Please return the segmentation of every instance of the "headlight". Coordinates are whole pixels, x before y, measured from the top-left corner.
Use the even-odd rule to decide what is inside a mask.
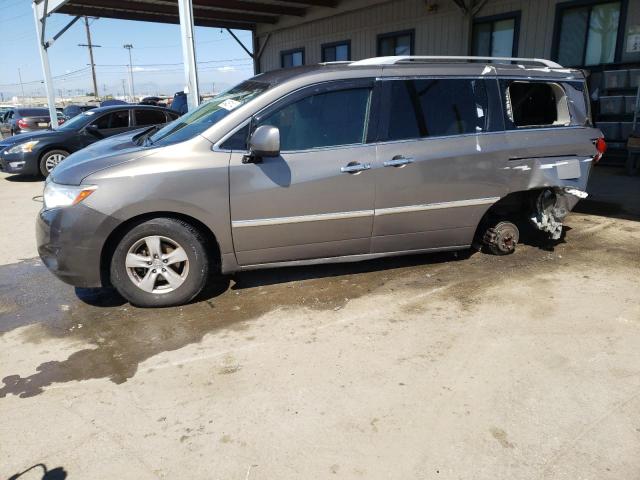
[[[38,139],[33,141],[30,141],[18,144],[8,149],[6,153],[10,154],[23,153],[30,153],[35,145],[39,143]]]
[[[97,186],[90,186],[86,185],[74,186],[57,184],[51,181],[47,181],[45,187],[43,196],[44,198],[44,206],[45,210],[61,207],[65,207],[77,204],[81,202],[94,192],[97,188]]]

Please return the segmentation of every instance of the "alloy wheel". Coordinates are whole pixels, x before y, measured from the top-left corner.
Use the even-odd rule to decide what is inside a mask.
[[[66,156],[62,154],[57,153],[55,154],[49,155],[45,160],[45,167],[48,173],[49,173],[60,163],[66,158]]]
[[[162,294],[172,292],[179,288],[186,280],[189,272],[189,260],[185,249],[172,239],[162,236],[147,236],[135,242],[129,249],[125,259],[126,271],[131,281],[139,288],[147,293]]]

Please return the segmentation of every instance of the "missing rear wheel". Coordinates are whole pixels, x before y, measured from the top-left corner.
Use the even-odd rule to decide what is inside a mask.
[[[487,229],[483,238],[483,243],[489,252],[495,255],[507,255],[513,253],[519,240],[519,231],[517,227],[514,223],[507,221],[501,221],[494,226]]]

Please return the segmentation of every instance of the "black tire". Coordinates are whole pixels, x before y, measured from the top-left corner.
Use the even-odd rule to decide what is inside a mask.
[[[55,149],[46,152],[40,157],[39,164],[39,169],[42,176],[46,178],[49,175],[52,168],[50,170],[48,163],[54,156],[61,156],[63,157],[58,163],[64,160],[68,155],[69,157],[69,152],[61,149]]]
[[[177,219],[167,218],[156,218],[137,225],[127,232],[120,241],[113,254],[110,267],[110,281],[119,293],[133,305],[140,307],[166,307],[186,304],[198,295],[204,288],[207,282],[210,266],[205,239],[199,231],[188,223]],[[126,266],[126,260],[128,252],[146,238],[155,236],[161,237],[176,244],[186,252],[187,262],[182,268],[187,268],[183,283],[173,290],[164,292],[146,291],[137,285],[134,280],[140,280],[136,276],[136,272],[146,273],[144,269],[131,269]],[[159,283],[164,281],[160,269],[164,265],[158,265]]]
[[[514,223],[507,221],[501,221],[494,226],[487,229],[483,237],[483,243],[489,253],[496,255],[507,255],[513,253],[519,240],[519,231],[517,227]]]

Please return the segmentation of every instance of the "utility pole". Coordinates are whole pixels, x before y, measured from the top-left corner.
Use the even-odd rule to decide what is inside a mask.
[[[122,46],[124,47],[123,48],[127,49],[129,53],[129,82],[130,98],[130,102],[134,102],[134,87],[133,78],[132,61],[132,57],[131,50],[133,49],[133,45],[131,44],[126,44]]]
[[[25,94],[24,90],[24,86],[22,81],[21,72],[20,68],[18,66],[18,72],[19,80],[21,88],[22,96],[21,103],[24,103]]]
[[[122,79],[122,84],[123,98],[126,98],[127,95],[126,94],[125,79]]]
[[[85,27],[86,31],[87,39],[87,44],[78,44],[78,46],[88,48],[92,73],[93,87],[94,97],[97,101],[98,97],[98,92],[96,76],[94,59],[93,54],[93,48],[96,47],[97,48],[102,46],[93,44],[92,43],[88,17],[84,16]]]

